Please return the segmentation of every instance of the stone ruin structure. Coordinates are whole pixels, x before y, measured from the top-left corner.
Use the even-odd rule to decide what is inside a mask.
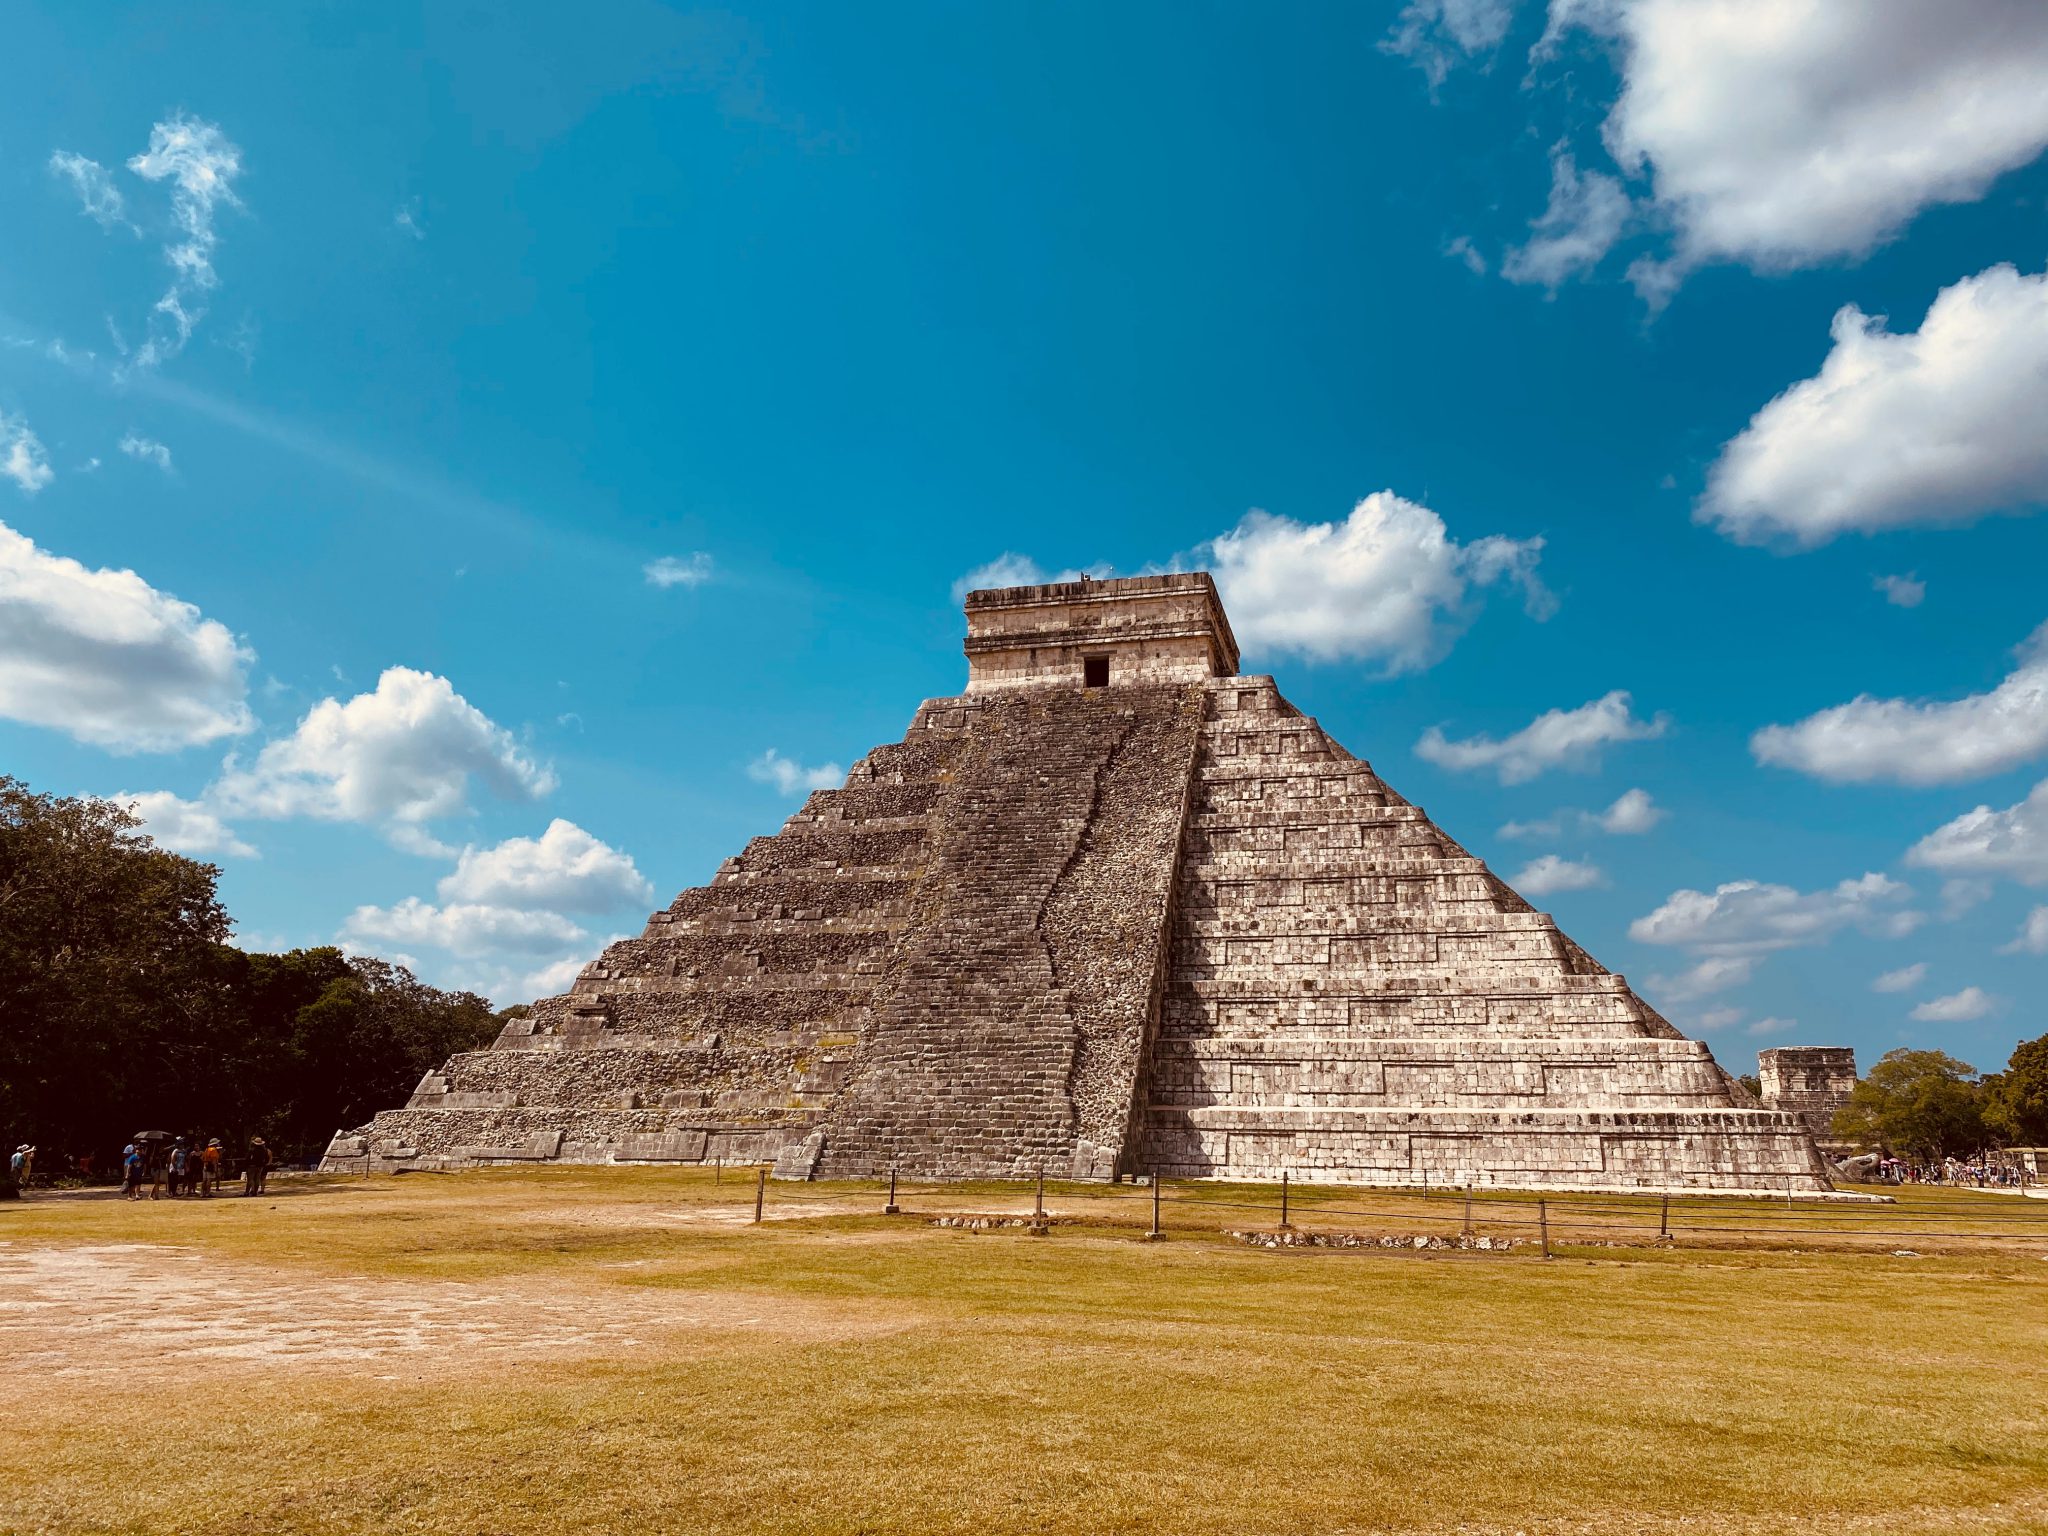
[[[1834,1113],[1848,1103],[1858,1080],[1852,1047],[1782,1047],[1759,1052],[1759,1100],[1765,1108],[1796,1114],[1825,1151],[1844,1152],[1852,1149],[1836,1141],[1832,1127]]]
[[[1191,1177],[1602,1190],[1828,1191],[1827,1171],[1799,1115],[1760,1107],[1712,1059],[1280,694],[1271,677],[1238,675],[1238,648],[1210,577],[1197,573],[977,591],[967,596],[967,691],[922,704],[901,741],[875,748],[829,789],[585,969],[568,994],[539,1002],[489,1049],[457,1056],[422,1081],[409,1103],[332,1142],[327,1166],[395,1168],[528,1161],[675,1163],[773,1161],[777,1176]]]

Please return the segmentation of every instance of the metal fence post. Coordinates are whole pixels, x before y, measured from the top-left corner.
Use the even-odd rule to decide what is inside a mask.
[[[1548,1232],[1547,1209],[1547,1199],[1539,1199],[1539,1220],[1542,1255],[1547,1261],[1551,1256]]]
[[[899,1210],[897,1199],[897,1170],[893,1165],[890,1172],[890,1184],[888,1200],[885,1206],[884,1214],[898,1214]]]
[[[1285,1229],[1291,1225],[1289,1218],[1289,1170],[1283,1170],[1281,1189],[1281,1203],[1280,1228]]]
[[[1151,1227],[1147,1235],[1148,1240],[1158,1240],[1164,1237],[1160,1224],[1160,1189],[1159,1176],[1156,1169],[1151,1176],[1152,1187],[1151,1214]]]
[[[754,1223],[759,1224],[763,1221],[767,1170],[765,1166],[757,1169],[757,1184],[754,1219]]]
[[[1660,1216],[1660,1240],[1669,1240],[1670,1236],[1669,1223],[1670,1197],[1668,1191],[1663,1195]]]

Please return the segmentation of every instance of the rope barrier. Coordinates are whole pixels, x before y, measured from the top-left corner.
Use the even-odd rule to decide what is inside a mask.
[[[1094,1207],[1088,1214],[1116,1226],[1149,1226],[1148,1236],[1161,1234],[1162,1209],[1174,1206],[1176,1214],[1247,1212],[1276,1218],[1278,1227],[1338,1219],[1451,1226],[1468,1235],[1480,1228],[1534,1228],[1548,1246],[1552,1226],[1567,1247],[1577,1234],[1627,1233],[1646,1241],[1673,1242],[1688,1236],[1798,1239],[1806,1242],[1846,1239],[1934,1239],[1968,1241],[2048,1241],[2048,1213],[1989,1212],[1975,1230],[1936,1230],[1911,1223],[1966,1221],[1982,1208],[1962,1202],[1917,1210],[1883,1209],[1884,1226],[1865,1225],[1862,1216],[1879,1214],[1875,1208],[1802,1209],[1757,1225],[1719,1219],[1745,1212],[1731,1197],[1674,1198],[1665,1193],[1643,1195],[1637,1204],[1506,1192],[1483,1195],[1467,1189],[1396,1194],[1397,1206],[1337,1204],[1356,1192],[1294,1187],[1286,1177],[1268,1200],[1234,1198],[1244,1187],[1182,1184],[1168,1192],[1168,1181],[1154,1178],[1148,1188],[1053,1188],[1053,1198],[1061,1207]],[[756,1166],[754,1221],[762,1221],[767,1205],[831,1206],[837,1214],[887,1191],[886,1213],[900,1212],[900,1199],[954,1208],[929,1210],[926,1215],[954,1214],[978,1195],[1014,1199],[1033,1194],[1033,1221],[1045,1222],[1045,1180],[973,1180],[958,1184],[917,1184],[899,1191],[898,1179],[850,1181],[823,1191],[777,1185],[770,1200],[766,1166]],[[1618,1215],[1634,1218],[1626,1221],[1588,1219]]]

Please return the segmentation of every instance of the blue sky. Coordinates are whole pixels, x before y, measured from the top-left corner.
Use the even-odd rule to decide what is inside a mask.
[[[136,796],[161,838],[222,864],[224,894],[252,947],[347,940],[511,1002],[549,989],[874,744],[899,737],[918,701],[964,685],[956,591],[973,574],[1214,567],[1256,669],[1737,1069],[1769,1044],[1941,1045],[1988,1069],[2048,1024],[2048,642],[2042,506],[2048,499],[2047,11],[2036,4],[1746,0],[1706,15],[1668,0],[1427,0],[1365,6],[671,7],[17,7],[0,146],[0,767],[52,792]]]

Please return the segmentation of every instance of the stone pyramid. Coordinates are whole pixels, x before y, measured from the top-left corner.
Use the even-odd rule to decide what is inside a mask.
[[[567,995],[540,1001],[489,1049],[458,1056],[424,1079],[410,1101],[332,1143],[329,1167],[444,1166],[512,1160],[631,1162],[773,1161],[778,1176],[1116,1176],[1134,1173],[1369,1184],[1626,1190],[1827,1191],[1826,1167],[1798,1117],[1762,1109],[1711,1058],[1278,693],[1271,677],[1237,675],[1238,650],[1210,577],[1198,573],[979,591],[967,597],[967,693],[923,703],[901,742],[876,748],[830,789],[587,967]]]

